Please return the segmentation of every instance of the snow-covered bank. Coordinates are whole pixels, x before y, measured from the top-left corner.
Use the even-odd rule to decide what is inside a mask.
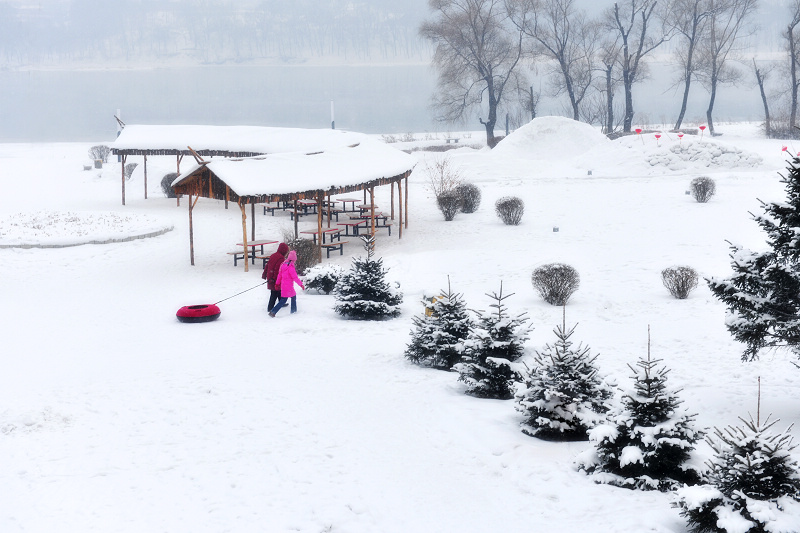
[[[0,507],[0,530],[10,532],[273,531],[387,533],[548,529],[554,532],[686,532],[686,527],[667,495],[599,486],[574,469],[573,460],[588,444],[545,442],[523,435],[512,403],[466,397],[454,374],[418,368],[403,358],[413,315],[423,312],[420,300],[451,283],[473,309],[485,309],[502,279],[511,311],[528,311],[533,327],[529,350],[551,342],[562,311],[541,301],[530,286],[532,268],[552,261],[568,262],[580,271],[582,284],[566,308],[568,324],[579,323],[575,337],[600,353],[597,363],[603,372],[624,383],[631,364],[646,350],[648,324],[652,330],[652,352],[672,369],[670,383],[684,388],[682,398],[703,426],[734,424],[757,408],[757,375],[762,382],[762,413],[773,412],[783,426],[799,420],[795,390],[800,373],[785,354],[768,354],[756,363],[744,364],[723,323],[724,308],[702,283],[687,300],[674,300],[661,284],[660,270],[677,263],[691,266],[704,276],[728,273],[728,239],[757,249],[764,239],[747,212],[758,212],[758,201],[782,198],[778,174],[787,166],[781,142],[760,139],[755,125],[725,125],[723,138],[682,140],[644,136],[581,146],[581,154],[530,157],[525,144],[505,153],[461,148],[441,154],[413,152],[422,161],[410,178],[410,223],[401,240],[381,233],[376,249],[405,294],[401,318],[381,323],[347,322],[334,315],[332,296],[299,294],[299,314],[267,318],[265,290],[254,290],[221,303],[221,319],[207,324],[179,324],[174,313],[183,305],[215,302],[261,283],[260,269],[235,268],[226,254],[241,236],[241,212],[201,198],[194,212],[196,267],[189,265],[187,204],[162,197],[159,176],[174,171],[174,158],[149,158],[149,200],[144,200],[141,164],[128,183],[127,206],[120,205],[119,165],[83,172],[80,167],[90,143],[0,145],[1,220],[23,213],[89,211],[155,219],[176,229],[149,240],[56,249],[0,249],[4,370],[0,384],[0,462],[5,496]],[[478,212],[444,222],[425,186],[424,159],[448,156],[483,192]],[[680,168],[650,164],[649,159],[689,145],[710,153],[724,144],[761,159],[757,164],[725,167],[697,157]],[[523,199],[527,207],[520,227],[503,226],[493,211],[495,199],[512,194]],[[717,181],[717,195],[704,205],[684,193],[698,174]],[[257,215],[257,237],[279,237],[290,217]],[[352,238],[343,255],[329,260],[344,266],[363,251]],[[574,141],[557,127],[550,141],[565,147]],[[389,205],[388,191],[377,190],[379,205]],[[10,230],[2,238],[21,237]]]

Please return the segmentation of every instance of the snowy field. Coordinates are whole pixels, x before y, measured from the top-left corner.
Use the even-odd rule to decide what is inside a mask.
[[[0,391],[0,532],[126,532],[481,533],[489,531],[571,533],[686,532],[686,526],[668,495],[596,485],[574,467],[575,458],[589,443],[547,443],[522,434],[513,402],[467,397],[455,374],[412,366],[403,356],[414,316],[424,311],[420,300],[446,287],[448,278],[472,309],[486,309],[502,281],[511,313],[527,312],[535,329],[528,344],[529,355],[551,341],[562,310],[542,302],[530,284],[531,269],[550,262],[571,263],[581,274],[581,286],[566,308],[567,325],[579,324],[573,339],[591,347],[602,373],[627,386],[630,365],[646,352],[648,324],[652,333],[652,354],[671,368],[670,381],[703,427],[732,425],[757,410],[758,376],[762,387],[761,413],[780,418],[779,430],[800,419],[797,391],[800,372],[785,353],[767,353],[756,363],[740,363],[741,350],[724,328],[724,309],[702,282],[686,301],[673,299],[661,283],[661,269],[688,264],[704,276],[729,274],[728,240],[759,250],[765,238],[747,212],[760,213],[759,202],[784,198],[779,175],[800,146],[764,139],[754,124],[719,124],[720,137],[631,136],[610,142],[589,127],[563,119],[542,118],[514,133],[493,150],[464,147],[442,153],[412,152],[420,162],[409,180],[409,226],[402,236],[379,234],[376,250],[405,294],[401,317],[381,323],[344,321],[333,312],[333,296],[300,293],[297,314],[267,317],[265,285],[221,303],[220,320],[203,324],[180,324],[174,314],[181,306],[216,302],[261,283],[259,265],[246,273],[226,255],[241,238],[241,214],[236,207],[201,198],[194,212],[196,266],[189,265],[188,204],[163,197],[159,177],[174,170],[174,158],[148,158],[149,199],[144,200],[142,163],[127,184],[127,206],[121,206],[119,165],[83,171],[90,143],[0,144],[0,279],[3,369]],[[426,159],[446,156],[484,193],[480,210],[445,223],[427,188]],[[520,227],[504,226],[493,211],[494,201],[509,194],[523,198],[526,210]],[[257,215],[257,238],[278,238],[290,224],[288,213]],[[718,193],[705,205],[686,194],[691,179],[705,175],[715,179]],[[329,260],[345,267],[364,250],[352,237],[343,255]],[[389,208],[388,190],[377,191],[377,204]],[[698,448],[698,461],[710,451],[705,444]],[[479,132],[461,143],[480,143]],[[430,142],[396,143],[401,149]]]

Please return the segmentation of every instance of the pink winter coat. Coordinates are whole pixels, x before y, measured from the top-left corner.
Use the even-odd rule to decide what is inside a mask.
[[[293,284],[296,283],[304,290],[304,286],[297,273],[294,262],[287,261],[281,264],[277,278],[276,289],[278,285],[281,292],[281,297],[293,297],[297,295]]]

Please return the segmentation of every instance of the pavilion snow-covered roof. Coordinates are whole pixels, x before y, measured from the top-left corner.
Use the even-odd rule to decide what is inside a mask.
[[[413,168],[415,161],[413,157],[384,143],[364,136],[358,143],[317,152],[304,152],[282,153],[238,159],[217,158],[195,165],[185,171],[173,182],[173,186],[179,186],[182,182],[189,181],[199,171],[207,169],[239,197],[284,195],[314,191],[340,190],[364,185],[374,181],[402,176]]]
[[[229,156],[322,151],[333,148],[355,144],[366,138],[365,134],[329,129],[313,129],[241,126],[174,125],[126,125],[117,139],[109,145],[114,154],[147,155],[190,154],[189,147],[201,155],[225,155]]]

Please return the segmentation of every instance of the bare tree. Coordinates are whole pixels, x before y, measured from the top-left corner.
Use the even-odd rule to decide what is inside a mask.
[[[434,19],[421,24],[420,35],[436,46],[432,62],[438,71],[438,90],[434,98],[434,107],[440,111],[439,120],[453,123],[466,120],[471,111],[485,102],[487,114],[485,120],[479,117],[480,123],[485,127],[488,145],[493,148],[497,142],[494,135],[498,109],[506,96],[506,90],[513,94],[520,85],[516,69],[522,55],[522,33],[511,24],[502,0],[429,0],[429,7],[433,11]]]
[[[765,83],[772,69],[771,67],[761,68],[757,65],[755,58],[753,58],[753,62],[754,72],[764,107],[765,119],[765,134],[767,138],[771,137],[771,129],[769,105],[765,90]]]
[[[684,88],[681,108],[674,129],[680,129],[686,112],[691,82],[699,66],[695,59],[695,53],[699,42],[705,37],[706,29],[706,24],[712,13],[713,0],[674,0],[670,6],[666,19],[667,25],[680,39],[675,55],[680,68],[680,76],[676,83],[683,82]]]
[[[575,0],[506,0],[507,9],[515,25],[526,35],[533,40],[535,53],[540,54],[555,62],[552,78],[555,96],[566,94],[569,100],[574,120],[580,120],[580,106],[592,84],[594,70],[594,62],[599,40],[599,25],[588,19],[584,11],[575,9]]]
[[[651,25],[655,24],[657,20],[656,14],[657,0],[624,0],[622,7],[618,2],[605,13],[605,25],[607,29],[615,33],[620,45],[619,63],[621,68],[623,85],[625,96],[625,113],[623,121],[623,131],[630,132],[634,114],[632,91],[633,84],[645,78],[645,56],[654,50],[668,39],[668,35],[660,28],[652,29]]]
[[[619,57],[620,53],[619,40],[615,41],[606,41],[600,48],[600,54],[598,60],[602,66],[603,78],[602,84],[598,89],[600,93],[605,95],[605,109],[598,114],[603,118],[602,122],[606,135],[614,132],[618,124],[615,120],[615,111],[614,96],[621,80],[615,74],[615,66],[619,65]]]
[[[749,19],[757,7],[757,0],[711,0],[713,13],[709,19],[709,30],[708,35],[701,44],[700,52],[702,56],[701,65],[697,76],[710,92],[709,105],[706,112],[706,118],[710,135],[715,133],[712,116],[718,86],[724,84],[735,84],[741,79],[742,73],[732,65],[730,60],[735,59],[739,51],[737,47],[745,36],[744,32]]]
[[[795,0],[791,7],[792,11],[792,17],[783,36],[786,39],[787,49],[789,56],[790,96],[791,100],[789,123],[789,130],[793,136],[796,129],[796,120],[798,104],[798,89],[800,89],[800,80],[798,80],[798,66],[800,63],[800,31],[798,31],[798,25],[800,25],[800,0]]]

